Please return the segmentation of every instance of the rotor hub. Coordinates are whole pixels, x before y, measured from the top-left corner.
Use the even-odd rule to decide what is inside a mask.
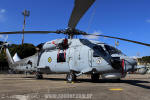
[[[59,33],[63,33],[69,36],[67,37],[69,38],[73,38],[74,35],[86,35],[87,33],[83,31],[78,30],[78,29],[71,28],[67,28],[63,30],[58,30],[55,32]]]

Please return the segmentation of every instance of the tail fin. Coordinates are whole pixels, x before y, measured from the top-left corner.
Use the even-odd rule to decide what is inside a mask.
[[[14,60],[12,58],[8,49],[7,47],[6,49],[6,54],[9,65],[14,64]]]
[[[13,61],[16,62],[21,60],[17,53],[17,51],[13,57]]]

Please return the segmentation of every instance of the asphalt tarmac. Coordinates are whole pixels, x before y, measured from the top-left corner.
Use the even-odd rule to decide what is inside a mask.
[[[68,84],[65,80],[65,76],[67,75],[59,75],[61,74],[53,75],[44,75],[44,79],[40,80],[36,80],[33,75],[29,75],[15,74],[0,74],[0,100],[73,100],[123,100],[150,100],[150,74],[142,75],[127,75],[127,77],[122,79],[120,82],[118,82],[114,80],[101,80],[101,79],[97,82],[95,83],[91,82],[90,77],[86,75],[82,76],[80,76],[77,82],[69,83]]]

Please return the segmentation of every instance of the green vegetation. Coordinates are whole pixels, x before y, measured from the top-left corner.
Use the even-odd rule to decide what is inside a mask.
[[[9,46],[9,50],[11,54],[11,56],[14,56],[15,52],[16,54],[16,51],[21,59],[31,56],[36,53],[36,47],[32,44],[28,44],[26,43],[22,45],[18,45],[12,44],[10,48]]]
[[[150,56],[145,56],[141,58],[138,58],[138,61],[141,63],[146,63],[144,64],[150,63]]]
[[[12,58],[17,51],[18,55],[21,59],[34,55],[36,52],[36,48],[33,44],[29,44],[25,43],[26,44],[20,45],[12,44],[9,48],[9,50],[11,54]],[[6,66],[4,67],[8,66],[8,64],[6,58],[5,50],[3,49],[1,53],[0,54],[0,67],[2,66]],[[0,45],[2,43],[0,40]]]

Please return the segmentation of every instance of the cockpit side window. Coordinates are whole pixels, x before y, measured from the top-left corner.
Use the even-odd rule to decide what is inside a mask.
[[[60,62],[66,62],[66,50],[58,50],[57,59],[58,64]],[[60,51],[61,51],[61,52],[60,53]]]
[[[105,56],[106,54],[106,53],[103,48],[99,45],[95,45],[94,47],[93,45],[93,49],[94,53],[93,51],[93,57],[100,57],[101,55]]]
[[[65,53],[59,53],[57,56],[57,62],[66,62],[66,60]]]
[[[121,54],[123,53],[119,50],[113,47],[108,45],[104,45],[104,46],[110,55],[111,54]]]

